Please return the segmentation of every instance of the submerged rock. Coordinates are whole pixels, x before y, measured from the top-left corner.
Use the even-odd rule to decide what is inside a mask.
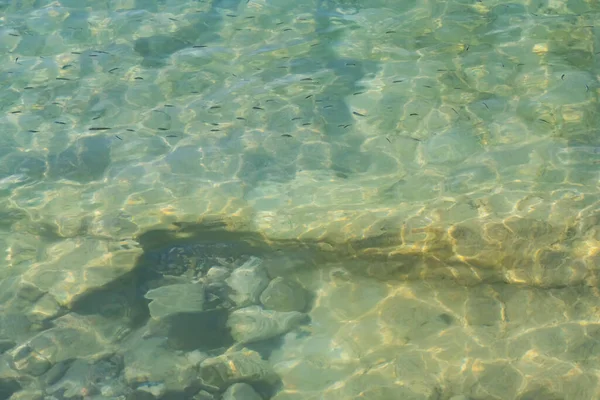
[[[227,325],[230,329],[233,339],[237,342],[242,344],[271,338],[285,333],[304,323],[308,322],[309,318],[306,314],[294,311],[290,312],[281,312],[270,310],[265,310],[258,306],[252,306],[237,310],[231,313],[228,320]]]
[[[54,255],[46,261],[34,264],[21,276],[21,287],[28,292],[35,288],[34,292],[42,294],[47,293],[54,298],[55,303],[65,308],[73,308],[79,300],[84,298],[117,282],[134,270],[139,256],[144,252],[136,243],[131,241],[111,242],[104,240],[85,238],[74,238],[56,242],[47,249],[48,253]]]
[[[11,366],[14,370],[36,376],[43,374],[51,368],[54,364],[77,358],[92,357],[106,352],[106,344],[93,327],[86,324],[84,319],[77,318],[70,315],[66,315],[55,321],[56,327],[46,330],[9,352]]]
[[[121,357],[115,356],[111,356],[100,360],[96,362],[92,362],[85,360],[78,360],[61,365],[57,364],[46,374],[44,378],[50,384],[46,389],[46,393],[69,399],[77,399],[81,397],[83,392],[91,395],[101,393],[106,386],[111,386],[114,394],[125,392],[125,387],[122,381],[120,374],[123,365]],[[114,390],[120,382],[122,386],[120,391]],[[49,375],[55,375],[51,378]]]
[[[286,280],[285,278],[277,277],[270,282],[267,287],[260,296],[261,303],[268,309],[285,312],[290,311],[296,311],[301,312],[305,310],[307,305],[307,291],[295,282]]]
[[[10,396],[9,400],[44,400],[44,393],[40,390],[32,389],[30,390],[26,390],[17,392]],[[0,388],[0,398],[4,399],[9,397],[4,397],[4,394]],[[0,382],[0,386],[2,385]],[[48,399],[48,397],[45,398]]]
[[[150,314],[152,318],[159,319],[171,315],[180,313],[204,311],[205,294],[203,286],[198,284],[175,284],[161,287],[148,291],[145,296],[148,299],[152,300],[149,305]]]
[[[274,384],[278,378],[267,361],[263,360],[257,352],[245,349],[243,350],[224,354],[217,357],[206,359],[200,366],[200,376],[204,385],[212,387],[216,390],[222,390],[234,383],[243,382],[249,383],[254,382],[259,383]]]
[[[157,337],[166,339],[169,347],[173,349],[182,350],[192,350],[196,349],[204,351],[209,351],[221,348],[227,348],[233,344],[233,340],[226,325],[228,316],[227,310],[221,309],[195,313],[186,313],[174,314],[157,320],[152,318],[148,321],[147,328],[143,333],[145,338]]]
[[[203,390],[202,390],[196,394],[192,399],[193,400],[215,400],[215,396],[214,396],[208,392]]]
[[[198,373],[198,364],[207,357],[199,352],[177,354],[167,347],[163,339],[154,338],[137,342],[124,356],[124,376],[127,383],[131,388],[141,392],[148,392],[152,393],[166,391],[182,392],[198,387],[199,382]]]
[[[208,270],[208,271],[205,277],[206,282],[209,283],[220,282],[226,280],[230,275],[230,270],[224,267],[214,266]]]
[[[259,297],[262,292],[268,285],[269,279],[260,259],[252,256],[247,262],[232,272],[230,277],[225,280],[232,290],[230,297],[238,307],[241,307],[259,303]]]
[[[246,383],[237,383],[232,385],[227,389],[223,395],[222,400],[262,400],[262,397],[256,392],[252,386]]]

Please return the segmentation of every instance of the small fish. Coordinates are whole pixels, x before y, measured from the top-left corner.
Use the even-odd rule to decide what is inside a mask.
[[[353,110],[353,114],[359,116],[364,117],[365,115],[366,114],[362,114],[358,112],[354,111]]]
[[[405,81],[401,79],[402,80],[395,80],[391,83],[399,83]]]
[[[62,77],[57,77],[56,80],[69,81],[70,81],[70,79]]]
[[[165,131],[170,130],[168,128],[164,128],[160,127],[156,129],[159,129],[157,130]]]
[[[264,108],[256,106],[252,107],[254,110],[264,110]]]
[[[304,98],[307,99],[313,96],[311,95],[309,95]]]
[[[292,121],[303,119],[300,117],[295,117],[290,120]]]
[[[289,134],[282,134],[281,137],[285,137],[290,138],[293,136]]]
[[[135,130],[131,129],[126,129],[126,131],[131,132],[135,132]]]
[[[37,133],[40,131],[36,130],[28,130],[28,132],[33,133]]]
[[[561,76],[561,80],[564,80],[565,74],[562,74]]]
[[[247,120],[245,118],[241,117],[236,117],[237,120]]]
[[[111,73],[119,69],[119,67],[115,67],[111,69],[107,72],[110,73]]]
[[[365,93],[364,91],[361,91],[353,93],[353,95],[359,95]]]
[[[71,53],[71,54],[78,55],[82,54],[79,52],[74,51],[72,52]]]
[[[112,128],[106,127],[90,127],[89,130],[92,131],[98,131],[109,130]]]
[[[61,121],[54,121],[55,124],[66,125],[66,123]]]
[[[389,31],[384,32],[387,34],[396,33],[396,31],[391,30]]]
[[[35,88],[31,86],[27,86],[23,88],[26,90],[31,89]]]
[[[482,102],[485,107],[489,110],[489,109],[488,105],[484,102]]]
[[[208,46],[204,45],[195,45],[191,48],[205,48]]]
[[[120,140],[123,140],[120,136],[116,135],[115,136],[116,138]]]
[[[19,114],[23,111],[17,111],[19,110],[15,111],[12,111],[11,114]]]
[[[19,37],[20,35],[12,33],[9,33],[10,36]]]
[[[176,135],[171,135],[173,134],[169,135],[166,135],[167,138],[173,138],[178,136]]]
[[[417,116],[420,114],[416,113],[413,113],[409,114],[409,116]]]
[[[216,105],[218,106],[212,106],[208,109],[219,109],[222,107],[220,106]]]
[[[312,81],[313,79],[309,77],[310,78],[304,78],[300,80],[302,81]]]
[[[137,76],[133,79],[138,80],[143,80],[143,78],[138,76]]]

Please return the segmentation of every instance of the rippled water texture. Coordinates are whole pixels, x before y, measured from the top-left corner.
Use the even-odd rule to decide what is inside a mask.
[[[0,1],[0,249],[0,399],[125,399],[426,400],[599,399],[600,343],[600,135],[598,66],[600,7],[595,1],[506,2],[491,0],[293,0],[116,0]]]

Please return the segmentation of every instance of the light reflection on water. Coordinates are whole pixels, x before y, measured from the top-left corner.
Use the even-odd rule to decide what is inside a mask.
[[[0,338],[0,398],[227,398],[235,392],[275,399],[462,399],[594,398],[597,339],[597,271],[600,264],[599,158],[595,22],[598,8],[589,3],[550,4],[465,2],[314,1],[284,2],[219,0],[195,2],[176,1],[20,3],[0,4],[6,26],[0,32],[0,142],[0,242],[7,254],[1,269]]]

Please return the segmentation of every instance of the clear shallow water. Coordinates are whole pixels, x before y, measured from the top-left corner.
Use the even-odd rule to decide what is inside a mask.
[[[472,399],[597,398],[598,284],[600,245],[597,43],[598,9],[594,3],[408,2],[267,2],[249,1],[0,2],[0,157],[1,244],[6,253],[0,273],[0,350],[0,398],[218,398],[235,382],[249,382],[263,399]],[[277,301],[227,292],[237,283],[216,277],[242,268],[244,281],[261,293],[266,282],[282,276],[292,287]],[[281,317],[256,313],[290,301],[309,319],[289,319],[274,337],[247,336]],[[214,362],[233,356],[233,378],[216,380]]]

